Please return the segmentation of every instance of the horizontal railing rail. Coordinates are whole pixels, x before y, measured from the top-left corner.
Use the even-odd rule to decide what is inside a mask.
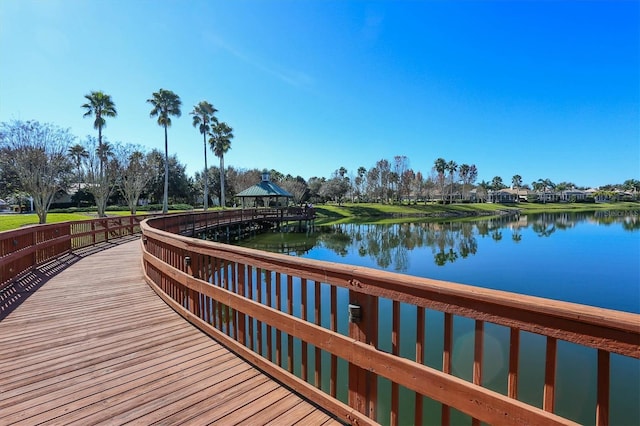
[[[52,260],[71,251],[140,232],[140,222],[150,215],[135,215],[133,216],[121,216],[29,226],[15,230],[0,232],[0,290],[10,284],[14,279],[36,267]]]
[[[347,422],[355,424],[409,422],[422,425],[426,409],[438,404],[438,418],[442,424],[449,424],[454,410],[470,416],[473,424],[573,424],[573,420],[558,413],[556,403],[560,372],[558,361],[567,344],[592,352],[597,390],[591,410],[595,424],[608,425],[610,418],[612,354],[637,362],[640,357],[640,315],[445,282],[341,264],[317,261],[184,237],[206,221],[238,220],[238,216],[252,212],[230,211],[216,216],[186,215],[152,218],[142,223],[144,247],[143,264],[147,281],[167,303],[198,327],[268,373]],[[538,397],[523,397],[520,382],[525,379],[521,360],[528,356],[529,341],[536,336],[543,339]],[[506,336],[504,384],[489,388],[486,376],[492,355],[489,339],[494,332]],[[464,374],[453,370],[455,357],[469,358]],[[468,346],[457,343],[460,328],[472,336]],[[439,366],[426,361],[428,353],[439,347]],[[427,339],[427,328],[435,324],[440,331]],[[413,349],[408,353],[399,342],[409,338]]]

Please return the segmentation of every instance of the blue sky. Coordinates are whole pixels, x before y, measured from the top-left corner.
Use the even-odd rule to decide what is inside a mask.
[[[189,113],[197,102],[208,99],[219,110],[218,117],[233,127],[235,136],[224,165],[246,169],[267,168],[302,177],[329,176],[342,165],[352,174],[360,165],[370,169],[379,160],[406,155],[413,169],[428,175],[437,157],[478,165],[479,181],[498,175],[508,184],[514,174],[520,174],[526,184],[543,177],[590,187],[640,177],[640,2],[636,1],[308,1],[170,1],[0,0],[0,121],[34,119],[70,128],[76,136],[96,135],[91,119],[83,117],[84,94],[100,89],[113,97],[119,116],[109,120],[103,134],[110,140],[164,150],[163,131],[149,115],[150,105],[145,102],[158,88],[173,90],[183,101],[182,115],[169,130],[169,151],[186,164],[189,175],[203,168],[202,137],[192,126]],[[209,165],[219,160],[209,153]]]

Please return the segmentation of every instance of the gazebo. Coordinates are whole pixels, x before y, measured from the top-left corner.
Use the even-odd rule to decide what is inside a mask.
[[[270,181],[270,173],[265,169],[262,174],[261,182],[250,187],[235,195],[240,198],[241,198],[242,208],[248,207],[269,206],[285,206],[288,204],[288,200],[294,196],[274,183]],[[253,206],[247,204],[247,199],[253,199]],[[286,202],[283,205],[281,199],[285,199]]]

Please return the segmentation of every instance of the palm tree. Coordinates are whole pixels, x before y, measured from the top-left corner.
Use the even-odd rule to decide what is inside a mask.
[[[462,181],[462,191],[463,199],[465,194],[466,185],[470,171],[471,171],[471,166],[467,164],[462,164],[461,166],[460,164],[459,174]]]
[[[519,175],[517,174],[512,177],[512,185],[514,189],[519,190],[519,189],[522,185],[522,177]]]
[[[108,162],[109,158],[113,156],[114,154],[113,148],[109,142],[104,142],[103,144],[98,146],[96,150],[97,155],[100,160],[101,164],[104,164]]]
[[[452,160],[447,163],[445,169],[449,172],[450,180],[450,192],[449,203],[452,203],[453,193],[454,175],[458,168],[458,164],[454,161]]]
[[[442,158],[435,159],[434,168],[438,175],[438,180],[440,184],[441,194],[443,205],[444,203],[444,190],[445,176],[445,172],[447,169],[447,164],[446,160]]]
[[[81,167],[82,163],[82,160],[89,157],[89,154],[85,148],[80,144],[77,144],[69,148],[68,154],[72,159],[77,170],[77,190],[76,194],[78,199],[78,207],[80,207],[80,199],[79,194],[82,177]]]
[[[170,90],[166,90],[161,88],[158,92],[154,92],[151,99],[146,101],[154,106],[150,113],[150,117],[158,116],[157,121],[158,125],[164,127],[165,143],[165,167],[164,184],[163,207],[163,212],[165,215],[168,211],[168,166],[169,162],[168,155],[168,135],[167,128],[171,126],[171,116],[181,117],[181,111],[180,109],[181,103],[179,96]]]
[[[223,208],[225,207],[225,192],[224,169],[224,155],[228,152],[231,147],[231,140],[234,136],[232,132],[234,130],[224,122],[219,122],[212,127],[211,134],[209,141],[210,146],[215,155],[220,158],[220,174],[221,196],[220,201]]]
[[[538,179],[537,183],[538,188],[542,190],[543,194],[543,203],[545,203],[546,205],[547,197],[547,190],[551,191],[555,188],[555,184],[548,178],[544,179],[540,178],[542,179]]]
[[[516,201],[520,201],[520,187],[521,187],[523,183],[522,178],[520,175],[517,174],[512,177],[512,188],[516,190]]]
[[[189,114],[193,115],[193,127],[198,127],[200,132],[203,136],[204,152],[204,179],[203,210],[207,212],[208,206],[208,185],[207,148],[207,144],[206,137],[211,128],[209,124],[218,122],[214,115],[217,111],[212,104],[206,101],[202,101],[195,105],[193,111]]]
[[[93,116],[95,117],[94,124],[94,128],[98,130],[98,143],[100,148],[102,145],[102,128],[106,126],[105,117],[116,117],[117,113],[115,106],[110,96],[101,91],[93,91],[88,95],[84,95],[88,102],[82,105],[82,106],[86,111],[83,117]],[[102,177],[103,171],[103,164],[101,160],[100,167],[100,174]]]
[[[481,200],[483,199],[486,201],[489,191],[491,187],[491,183],[484,180],[483,180],[478,184],[479,192],[478,190],[478,195]],[[484,194],[481,197],[480,194]]]

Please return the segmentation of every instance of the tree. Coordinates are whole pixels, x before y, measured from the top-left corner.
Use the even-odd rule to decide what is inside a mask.
[[[67,129],[62,129],[51,124],[42,124],[36,121],[14,121],[10,123],[0,123],[0,148],[6,156],[3,163],[3,168],[8,167],[19,178],[19,187],[31,195],[40,224],[46,223],[47,214],[53,198],[58,191],[66,189],[71,177],[73,165],[67,154],[69,149],[75,138]]]
[[[68,149],[68,154],[76,167],[77,193],[81,190],[82,174],[82,163],[89,155],[85,148],[80,144],[76,144]],[[80,207],[80,197],[76,197],[78,198],[78,207]]]
[[[483,180],[478,185],[478,197],[480,201],[486,201],[488,194],[489,189],[491,188],[491,184],[490,183]]]
[[[434,169],[437,173],[437,178],[441,193],[442,201],[444,204],[444,200],[445,194],[444,196],[445,180],[445,172],[447,169],[447,164],[446,160],[442,158],[437,158],[434,163]]]
[[[542,191],[543,203],[547,204],[546,203],[547,199],[547,191],[553,190],[555,188],[555,184],[548,178],[544,179],[540,178],[542,179],[538,179],[538,181],[533,183],[535,189],[537,188],[538,191]]]
[[[520,175],[517,174],[512,177],[512,185],[514,189],[519,190],[523,183],[522,178]]]
[[[358,203],[362,201],[362,196],[364,192],[364,188],[366,180],[366,176],[367,172],[366,167],[360,166],[357,170],[357,176],[355,177],[354,182],[356,189],[356,195],[358,199]]]
[[[148,184],[153,179],[158,167],[156,156],[152,155],[151,153],[145,154],[141,148],[132,145],[124,146],[119,155],[120,176],[119,189],[120,192],[127,202],[131,214],[135,216],[138,201],[142,192]]]
[[[157,124],[164,128],[165,152],[164,165],[165,167],[164,174],[163,214],[168,212],[169,161],[168,152],[168,134],[167,130],[171,125],[171,116],[181,117],[181,101],[178,95],[171,91],[160,88],[160,91],[152,93],[152,97],[146,101],[154,106],[150,113],[150,117],[157,117]]]
[[[640,192],[640,180],[634,179],[629,179],[623,182],[623,188],[628,191],[632,192],[634,200],[638,198],[638,192]]]
[[[317,202],[322,201],[321,191],[324,184],[326,180],[324,177],[312,177],[308,180],[309,196],[313,202]]]
[[[204,176],[208,176],[207,169],[208,171],[207,162],[207,142],[206,138],[210,131],[212,123],[217,123],[217,119],[214,115],[218,110],[214,108],[212,104],[206,101],[200,101],[194,108],[190,114],[193,115],[193,127],[197,127],[203,136],[204,152]],[[204,179],[203,209],[205,212],[208,208],[208,185],[207,183],[208,179]]]
[[[419,199],[425,199],[426,204],[426,200],[424,196],[424,191],[426,186],[424,177],[420,171],[416,172],[410,185],[411,189],[415,196],[415,202],[417,203]]]
[[[292,195],[293,195],[293,203],[297,205],[302,203],[309,192],[306,183],[303,178],[298,176],[297,178],[286,178],[280,185],[281,187]]]
[[[406,173],[409,168],[409,161],[407,157],[398,155],[394,157],[394,166],[393,170],[398,178],[398,201],[402,201],[403,193],[408,198],[410,198],[409,189],[409,182],[412,177],[412,175]]]
[[[102,146],[102,130],[106,125],[105,117],[116,117],[117,113],[115,106],[110,96],[101,91],[93,91],[88,95],[84,95],[88,102],[81,106],[86,110],[83,117],[95,116],[94,128],[98,130],[98,145],[100,149]],[[101,162],[99,171],[102,175],[103,165]]]
[[[210,146],[215,155],[220,158],[220,203],[223,208],[225,207],[225,193],[224,170],[224,155],[231,149],[231,140],[234,136],[232,132],[233,130],[226,122],[219,122],[212,127],[211,134],[209,141]]]
[[[462,195],[463,199],[465,197],[466,181],[470,168],[469,164],[464,163],[460,165],[459,171],[459,175],[463,185],[462,190]]]
[[[455,179],[455,174],[458,168],[458,164],[455,161],[451,160],[446,165],[446,169],[449,173],[450,187],[450,193],[449,202],[452,203],[453,201],[453,187]]]
[[[503,182],[502,178],[499,176],[494,176],[494,177],[491,182],[491,187],[494,191],[498,191],[505,188],[506,187]]]
[[[98,217],[105,217],[107,203],[116,186],[116,181],[118,177],[117,162],[111,162],[114,152],[114,146],[106,140],[100,145],[95,138],[88,136],[85,142],[85,147],[88,154],[84,161],[85,163],[85,187],[86,191],[92,194],[96,204]]]
[[[472,185],[476,181],[478,173],[477,168],[474,164],[470,165],[466,164],[461,164],[459,174],[463,184],[463,195],[464,197],[465,190],[467,185]]]
[[[146,196],[156,204],[164,195],[164,190],[165,170],[168,169],[168,193],[173,195],[167,200],[171,203],[187,203],[192,204],[195,200],[195,196],[193,182],[186,174],[186,165],[180,163],[175,153],[168,158],[168,167],[165,167],[165,159],[163,154],[158,150],[154,149],[148,155],[152,162],[156,167],[153,177],[140,196]]]
[[[349,189],[349,182],[347,178],[343,178],[338,176],[336,176],[323,183],[320,189],[320,195],[326,198],[335,200],[340,206],[342,200],[347,193]]]

